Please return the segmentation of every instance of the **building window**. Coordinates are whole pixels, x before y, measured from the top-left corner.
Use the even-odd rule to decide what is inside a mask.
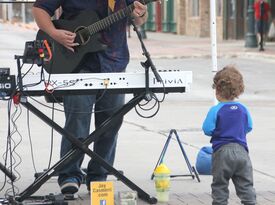
[[[198,16],[199,16],[199,0],[191,0],[189,1],[192,9],[192,11],[191,15],[195,17]]]
[[[229,5],[229,17],[230,19],[234,19],[235,17],[236,2],[235,0],[230,0]]]
[[[222,14],[222,0],[217,0],[216,3],[216,14],[217,16],[221,16]]]

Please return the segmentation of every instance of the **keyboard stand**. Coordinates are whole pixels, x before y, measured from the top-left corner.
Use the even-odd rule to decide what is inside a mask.
[[[116,177],[131,189],[136,191],[139,198],[151,204],[156,204],[158,200],[154,197],[152,197],[138,186],[126,177],[120,172],[112,166],[107,163],[104,159],[88,148],[90,144],[98,138],[107,130],[111,127],[114,122],[115,122],[127,113],[142,101],[142,100],[147,98],[150,92],[149,83],[149,70],[147,67],[145,70],[145,88],[143,92],[134,93],[134,97],[128,102],[124,105],[111,116],[107,119],[96,129],[82,142],[76,138],[48,117],[42,112],[27,101],[27,95],[24,95],[22,79],[21,66],[20,60],[23,59],[23,56],[14,56],[17,61],[18,76],[18,85],[19,89],[17,97],[20,98],[19,102],[30,111],[47,124],[51,127],[61,135],[66,137],[75,147],[73,148],[55,164],[45,172],[41,175],[30,185],[22,192],[17,196],[15,196],[13,203],[17,202],[21,205],[21,202],[25,200],[38,190],[44,183],[57,173],[60,169],[64,167],[71,161],[77,158],[79,153],[83,152],[95,160],[104,168],[110,173]]]
[[[158,200],[154,197],[152,197],[135,184],[122,174],[116,169],[110,165],[102,158],[94,152],[87,147],[98,138],[104,131],[109,129],[112,125],[115,122],[127,113],[133,108],[142,100],[144,99],[146,92],[139,94],[135,96],[127,103],[104,122],[100,127],[95,130],[82,142],[77,139],[65,130],[39,110],[27,101],[27,97],[22,96],[20,102],[21,104],[38,117],[43,121],[54,129],[60,134],[67,137],[70,142],[76,146],[72,149],[54,165],[41,175],[30,185],[22,192],[17,196],[16,196],[15,200],[21,202],[29,197],[39,189],[42,185],[62,168],[68,164],[72,160],[76,159],[79,153],[83,152],[95,160],[110,173],[111,173],[120,180],[126,185],[133,190],[137,191],[138,197],[150,204],[156,204]]]

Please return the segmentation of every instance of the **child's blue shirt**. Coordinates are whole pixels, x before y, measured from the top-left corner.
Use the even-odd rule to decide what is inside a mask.
[[[212,107],[209,111],[205,120],[204,121],[202,129],[206,135],[211,136],[211,141],[214,152],[223,145],[230,143],[237,143],[241,145],[248,151],[247,141],[246,138],[246,134],[252,130],[252,120],[250,114],[248,110],[244,105],[239,102],[221,102],[216,105]]]

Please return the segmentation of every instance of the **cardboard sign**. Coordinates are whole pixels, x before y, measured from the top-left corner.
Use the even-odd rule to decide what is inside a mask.
[[[109,181],[101,181],[99,182],[91,182],[90,186],[91,194],[91,205],[114,205],[114,191],[113,182]]]

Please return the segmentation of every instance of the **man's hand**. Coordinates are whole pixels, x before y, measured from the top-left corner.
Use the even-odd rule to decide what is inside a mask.
[[[138,1],[134,1],[134,7],[135,7],[132,13],[133,17],[135,18],[135,22],[137,25],[141,25],[144,24],[147,19],[148,16],[147,11],[147,5],[144,5]]]
[[[40,8],[36,7],[33,7],[32,10],[33,15],[36,22],[39,28],[45,32],[50,36],[56,41],[63,45],[65,47],[73,52],[74,52],[73,46],[78,46],[78,43],[74,43],[74,42],[76,35],[75,33],[68,31],[60,29],[56,29],[53,23],[52,23],[50,15],[44,10]]]
[[[73,52],[74,52],[73,46],[74,47],[79,45],[78,43],[74,43],[74,42],[76,35],[75,33],[65,30],[59,29],[55,29],[54,32],[51,33],[51,37],[55,40],[61,44],[65,47]]]
[[[147,11],[147,7],[148,6],[144,5],[138,1],[135,1],[134,3],[134,7],[135,7],[133,11],[134,18],[135,17],[141,17],[145,16],[145,15]]]

